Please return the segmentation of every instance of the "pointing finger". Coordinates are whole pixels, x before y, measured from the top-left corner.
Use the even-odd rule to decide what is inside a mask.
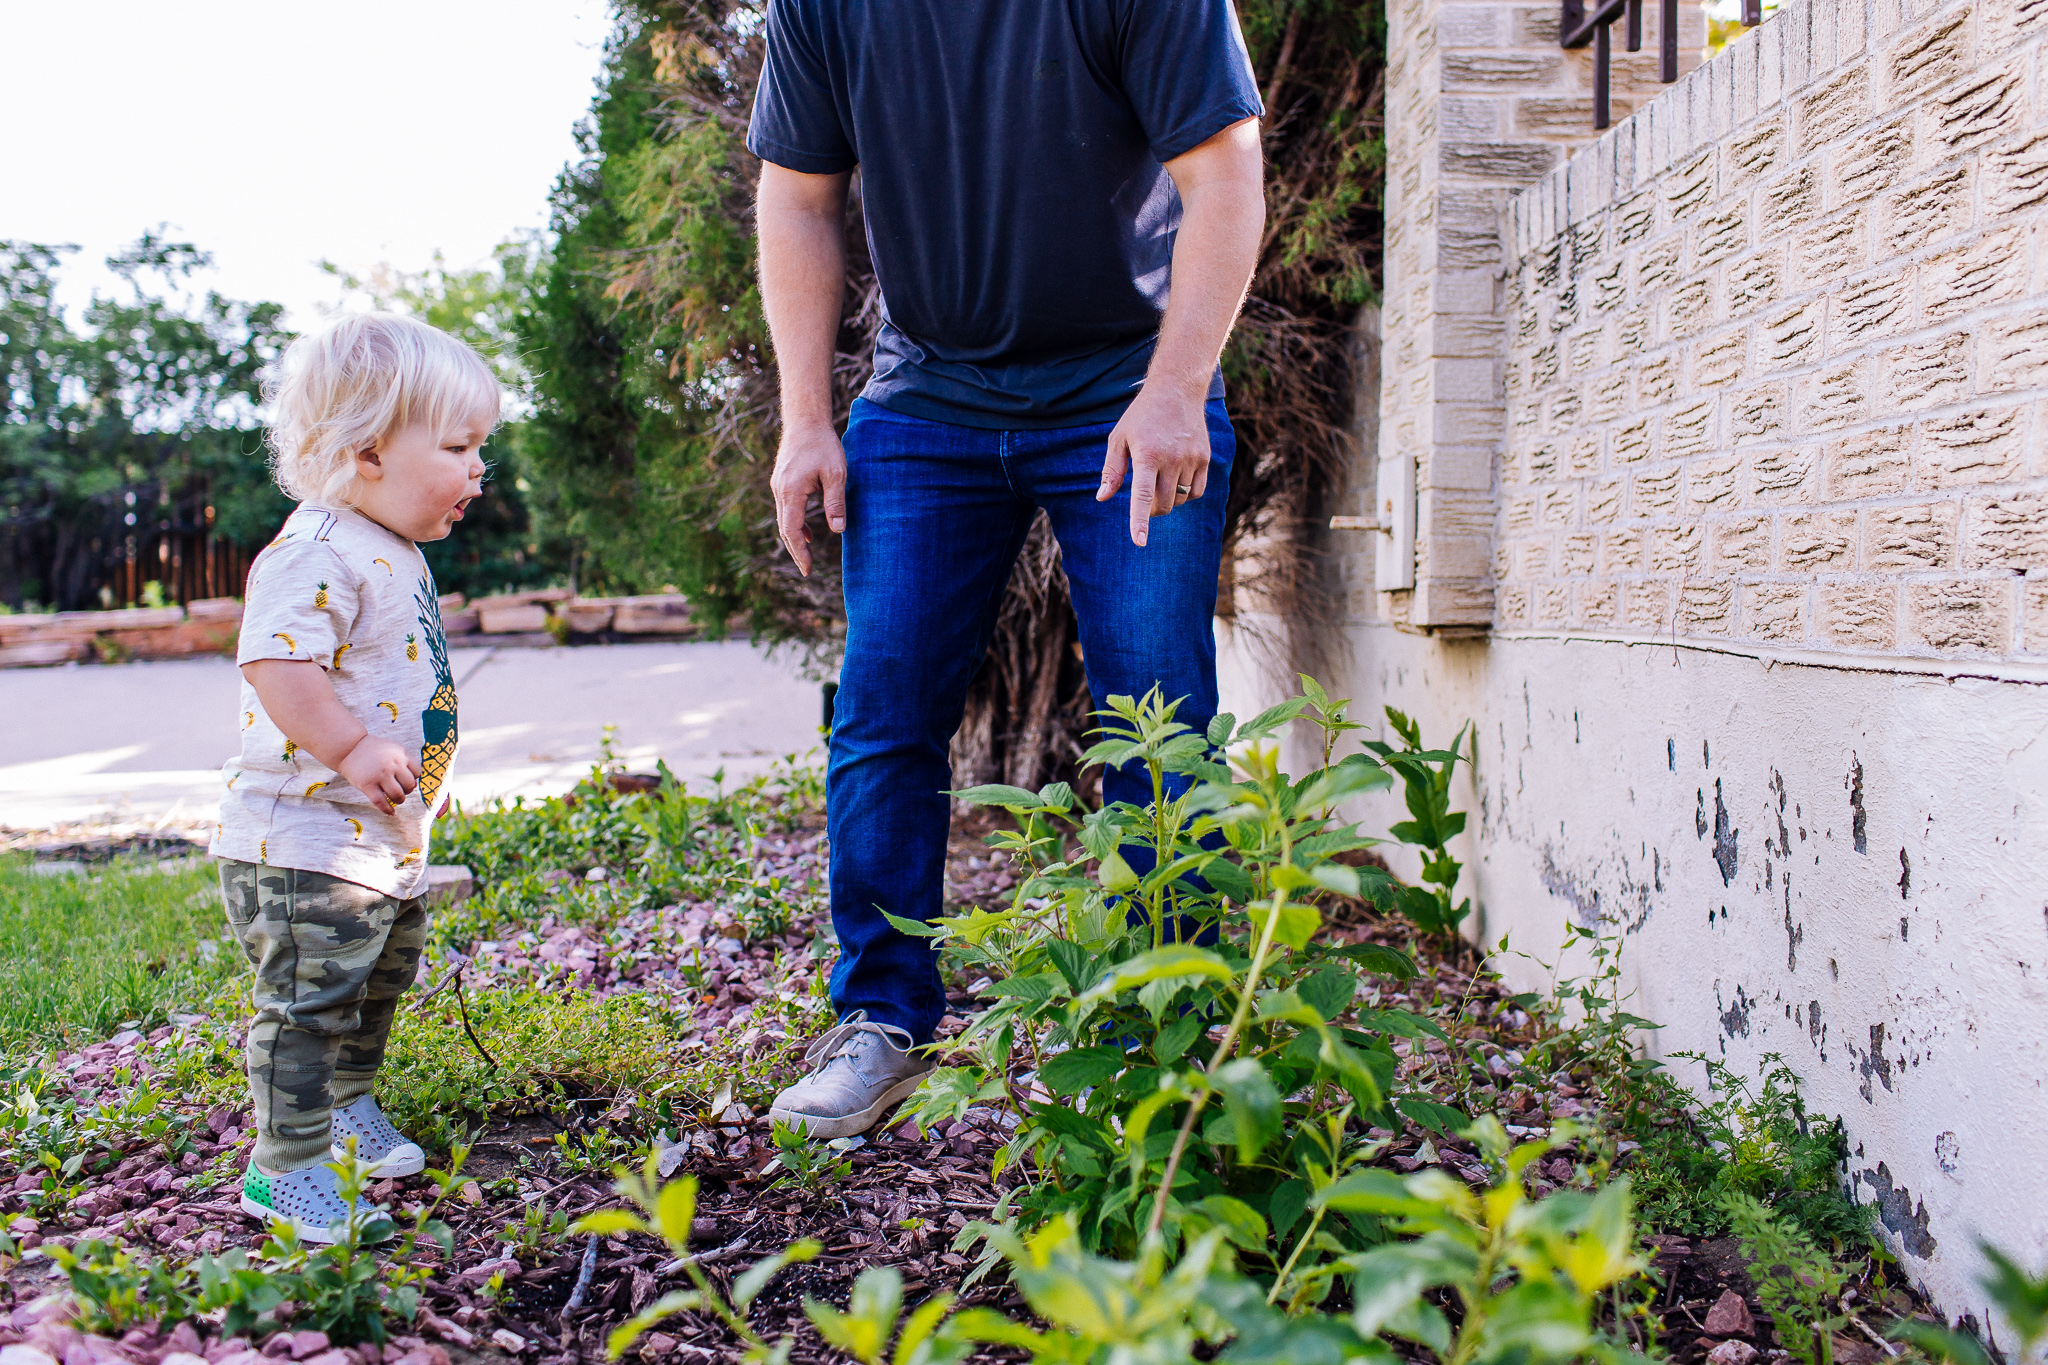
[[[1112,432],[1109,440],[1099,489],[1096,498],[1097,502],[1106,501],[1114,495],[1122,483],[1127,460],[1127,442],[1120,429]]]
[[[1142,548],[1147,542],[1149,524],[1158,495],[1159,482],[1156,458],[1145,452],[1139,452],[1132,458],[1132,479],[1130,513],[1130,533],[1134,544]]]

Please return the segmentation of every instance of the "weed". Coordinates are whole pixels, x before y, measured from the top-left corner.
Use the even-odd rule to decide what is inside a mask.
[[[448,1171],[428,1171],[435,1196],[415,1211],[412,1221],[383,1260],[372,1254],[363,1241],[365,1189],[375,1172],[350,1155],[330,1164],[350,1213],[342,1236],[332,1245],[308,1251],[287,1222],[273,1223],[270,1237],[252,1254],[237,1249],[181,1266],[138,1262],[126,1251],[103,1241],[87,1240],[70,1249],[52,1243],[50,1254],[67,1273],[86,1327],[116,1334],[145,1320],[170,1324],[202,1317],[218,1321],[222,1335],[262,1337],[283,1326],[278,1310],[293,1304],[292,1325],[322,1330],[338,1343],[383,1342],[389,1319],[409,1321],[417,1311],[419,1284],[428,1274],[415,1257],[422,1237],[452,1252],[453,1233],[434,1216],[456,1186],[464,1153],[458,1149]]]
[[[1390,836],[1423,851],[1422,887],[1400,887],[1394,898],[1394,906],[1424,930],[1450,941],[1472,908],[1469,899],[1452,904],[1462,865],[1449,853],[1448,843],[1465,828],[1466,814],[1449,810],[1449,783],[1469,726],[1461,728],[1447,750],[1424,749],[1417,723],[1390,706],[1385,715],[1401,744],[1398,748],[1383,741],[1365,741],[1365,747],[1378,756],[1387,769],[1402,780],[1405,802],[1412,818],[1389,827]]]
[[[568,1224],[566,1213],[559,1209],[551,1212],[541,1205],[526,1207],[519,1223],[506,1222],[501,1230],[500,1239],[513,1253],[527,1255],[536,1255],[548,1244],[567,1236]]]
[[[1771,1315],[1779,1344],[1805,1365],[1833,1365],[1832,1335],[1849,1324],[1840,1300],[1849,1278],[1831,1253],[1820,1247],[1791,1219],[1777,1215],[1752,1195],[1733,1192],[1723,1197],[1728,1217],[1751,1264],[1750,1271],[1760,1302]]]
[[[836,1142],[813,1141],[809,1136],[807,1124],[800,1122],[794,1128],[776,1119],[773,1123],[772,1136],[778,1154],[769,1163],[785,1172],[768,1187],[774,1189],[793,1187],[810,1194],[843,1179],[852,1171],[852,1165]]]
[[[1401,889],[1384,871],[1337,861],[1376,842],[1332,814],[1347,797],[1390,785],[1395,767],[1429,788],[1410,803],[1440,841],[1458,824],[1435,807],[1455,755],[1423,750],[1411,723],[1390,714],[1404,745],[1385,766],[1369,752],[1334,759],[1349,707],[1304,678],[1305,693],[1240,726],[1225,714],[1196,735],[1160,695],[1113,698],[1087,762],[1138,766],[1150,776],[1153,804],[1086,810],[1064,783],[1037,793],[997,785],[955,794],[1012,811],[1020,828],[991,837],[1026,873],[1009,907],[898,927],[941,940],[973,972],[989,975],[996,1002],[954,1043],[978,1064],[937,1069],[916,1098],[917,1119],[928,1124],[989,1101],[1014,1107],[1019,1121],[996,1166],[1023,1164],[1037,1176],[1018,1197],[1019,1217],[1037,1227],[1068,1216],[1087,1250],[1134,1254],[1156,1233],[1171,1246],[1218,1228],[1282,1292],[1313,1281],[1317,1266],[1385,1240],[1378,1218],[1312,1202],[1378,1151],[1363,1129],[1416,1116],[1440,1126],[1463,1116],[1392,1086],[1397,1066],[1388,1038],[1446,1037],[1433,1021],[1397,1010],[1355,1009],[1362,971],[1411,976],[1408,958],[1378,945],[1333,943],[1321,931],[1324,904],[1361,895],[1392,906]],[[1298,780],[1279,771],[1272,736],[1299,717],[1322,728],[1324,766]],[[1010,1084],[1010,1059],[1021,1052],[1034,1063],[1022,1094]],[[1435,844],[1436,875],[1456,881]]]
[[[1843,1193],[1839,1173],[1848,1149],[1841,1120],[1809,1116],[1797,1087],[1797,1078],[1777,1053],[1759,1060],[1760,1091],[1725,1064],[1691,1052],[1674,1055],[1706,1066],[1709,1097],[1678,1122],[1641,1121],[1636,1129],[1643,1147],[1637,1165],[1644,1209],[1657,1226],[1679,1233],[1714,1235],[1730,1227],[1730,1195],[1746,1196],[1791,1221],[1805,1236],[1825,1247],[1866,1250],[1872,1245],[1870,1206],[1857,1205]],[[1683,1114],[1683,1105],[1675,1098],[1668,1113]]]
[[[722,1322],[745,1344],[744,1362],[787,1362],[793,1343],[787,1336],[771,1347],[746,1318],[753,1301],[779,1271],[790,1264],[812,1260],[822,1248],[814,1241],[802,1241],[759,1261],[733,1279],[730,1296],[720,1292],[687,1248],[696,1202],[697,1180],[689,1176],[657,1187],[652,1156],[638,1175],[620,1168],[616,1189],[646,1216],[621,1210],[604,1211],[581,1218],[570,1231],[615,1236],[638,1233],[663,1239],[692,1282],[694,1288],[667,1293],[611,1332],[607,1351],[615,1360],[642,1335],[677,1312],[705,1311]]]

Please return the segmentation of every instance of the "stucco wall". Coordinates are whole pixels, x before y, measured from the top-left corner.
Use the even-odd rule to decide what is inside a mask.
[[[1900,10],[1900,0],[1799,0],[1511,203],[1505,383],[1508,429],[1494,557],[1497,626],[1781,642],[1814,651],[2005,659],[2048,653],[2048,260],[2037,259],[2048,210],[2048,117],[2034,74],[2048,24],[2018,28],[2016,2]]]
[[[1325,679],[1369,721],[1388,703],[1416,715],[1435,742],[1475,721],[1478,755],[1455,789],[1471,820],[1461,848],[1481,939],[1554,960],[1566,919],[1620,936],[1633,1010],[1664,1025],[1646,1040],[1654,1055],[1703,1051],[1752,1074],[1764,1053],[1782,1053],[1815,1109],[1847,1120],[1855,1196],[1878,1205],[1888,1243],[1951,1316],[1985,1318],[1975,1241],[1981,1236],[2035,1264],[2048,1237],[2048,1189],[2037,1178],[2048,1120],[2048,686],[1781,661],[1724,647],[1560,639],[1439,640],[1356,619],[1342,627],[1340,661]],[[1242,628],[1225,632],[1226,703],[1245,711],[1278,691],[1277,670]],[[1495,963],[1523,989],[1546,984],[1535,963],[1508,954]],[[1360,810],[1369,831],[1403,817],[1391,794]],[[1678,1062],[1676,1073],[1697,1086],[1702,1068]]]

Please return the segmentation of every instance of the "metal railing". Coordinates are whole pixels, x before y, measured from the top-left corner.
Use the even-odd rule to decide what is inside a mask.
[[[1590,6],[1583,0],[1561,0],[1560,44],[1565,49],[1579,49],[1590,43],[1594,45],[1594,127],[1602,131],[1611,125],[1611,24],[1626,17],[1625,51],[1640,52],[1643,44],[1642,0],[1598,0]],[[1678,80],[1678,30],[1679,0],[1660,0],[1660,51],[1659,80],[1667,85]],[[1763,0],[1742,0],[1742,25],[1751,28],[1763,22]]]

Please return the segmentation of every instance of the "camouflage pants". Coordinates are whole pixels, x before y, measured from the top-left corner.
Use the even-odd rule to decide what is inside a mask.
[[[415,980],[429,922],[424,899],[399,900],[326,874],[222,860],[220,873],[228,923],[255,969],[254,1016],[247,1038],[247,1064],[257,1130],[254,1160],[271,1172],[299,1169],[327,1159],[333,1111],[372,1091],[400,996]]]

